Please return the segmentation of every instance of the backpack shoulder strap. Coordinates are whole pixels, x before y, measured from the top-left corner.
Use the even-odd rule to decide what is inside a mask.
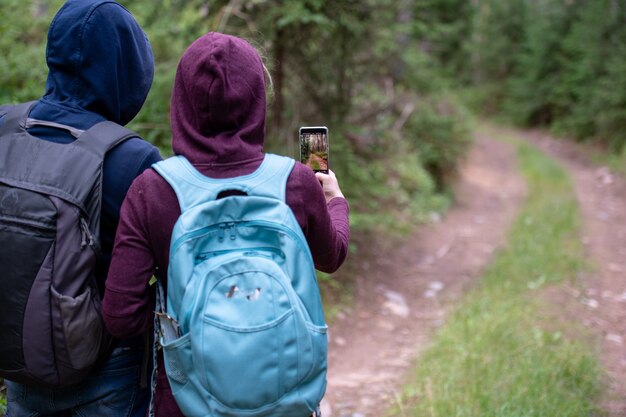
[[[74,143],[77,146],[90,150],[100,156],[104,157],[105,153],[125,140],[134,137],[138,137],[137,133],[127,128],[110,121],[104,121],[98,123],[80,135]]]
[[[289,157],[272,154],[266,154],[263,165],[263,170],[259,169],[259,175],[249,179],[247,183],[253,194],[277,199],[286,203],[286,188],[287,182],[295,164],[295,160]]]
[[[176,193],[182,212],[203,202],[215,200],[220,193],[227,191],[239,191],[248,195],[254,195],[274,198],[284,202],[286,197],[286,183],[295,163],[293,159],[272,154],[266,154],[260,167],[251,174],[232,178],[216,179],[207,177],[198,172],[188,160],[182,156],[172,157],[154,164],[153,168],[169,183]]]
[[[103,157],[106,152],[125,140],[138,135],[131,130],[110,121],[104,121],[96,124],[89,129],[84,131],[73,127],[53,122],[33,119],[28,117],[29,112],[36,103],[36,101],[18,104],[9,108],[0,127],[0,137],[10,133],[20,133],[29,128],[38,125],[53,127],[66,130],[78,139],[73,143],[80,148],[87,149]]]
[[[196,174],[200,175],[186,158],[182,156],[174,156],[158,162],[152,165],[152,168],[166,180],[175,192],[182,212],[186,211],[190,207],[192,202],[185,196],[189,193],[188,189],[196,186],[200,180],[196,178]],[[206,199],[211,198],[209,194]],[[213,195],[212,199],[216,198]]]
[[[0,180],[11,185],[55,196],[70,202],[93,217],[98,215],[93,213],[99,210],[103,160],[107,151],[124,140],[137,135],[130,130],[111,122],[101,122],[79,135],[78,139],[68,144],[61,144],[36,138],[26,132],[27,124],[34,125],[39,122],[32,119],[28,122],[28,114],[34,102],[12,106],[5,116],[0,127]],[[95,190],[97,200],[90,206],[85,205]],[[61,128],[69,128],[63,125],[57,126]]]
[[[7,112],[3,118],[3,122],[0,126],[0,138],[10,133],[16,133],[25,128],[25,123],[31,108],[35,105],[36,101],[32,101],[30,102],[22,103],[9,107]]]

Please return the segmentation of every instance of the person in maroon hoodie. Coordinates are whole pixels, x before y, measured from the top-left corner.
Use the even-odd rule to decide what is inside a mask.
[[[203,175],[213,178],[229,178],[250,174],[258,168],[263,160],[266,110],[266,91],[264,66],[255,49],[243,39],[218,33],[209,33],[197,39],[185,52],[178,65],[171,101],[172,148],[175,154],[185,156]],[[181,212],[175,193],[166,181],[154,170],[148,169],[134,181],[123,204],[103,304],[103,317],[107,328],[114,336],[123,337],[140,334],[152,326],[155,299],[153,288],[148,283],[155,273],[164,281],[167,275],[170,243],[173,227]],[[318,270],[330,273],[336,271],[346,258],[349,240],[349,206],[340,189],[335,174],[316,173],[297,161],[287,181],[286,199],[305,235]],[[163,358],[159,354],[156,390],[154,394],[154,408],[157,417],[182,416],[172,394],[164,369]]]

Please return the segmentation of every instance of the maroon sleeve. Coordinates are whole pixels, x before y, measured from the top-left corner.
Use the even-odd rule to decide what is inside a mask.
[[[154,297],[149,286],[149,281],[154,273],[156,263],[152,252],[150,248],[146,223],[146,203],[144,199],[144,176],[140,176],[132,184],[121,208],[120,217],[112,259],[106,283],[106,288],[103,301],[102,312],[104,323],[111,334],[116,337],[125,337],[141,333],[150,327],[152,323],[154,304]]]
[[[350,236],[349,219],[349,206],[347,200],[337,197],[326,203],[322,188],[312,171],[307,167],[297,162],[287,182],[287,193],[286,197],[287,203],[291,208],[304,232],[312,254],[317,269],[324,272],[331,273],[336,271],[344,261],[347,255]]]

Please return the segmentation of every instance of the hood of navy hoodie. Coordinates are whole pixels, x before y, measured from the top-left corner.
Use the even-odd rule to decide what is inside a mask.
[[[211,32],[201,37],[191,44],[184,53],[178,65],[171,100],[172,147],[175,154],[184,156],[195,165],[214,166],[234,166],[262,158],[265,129],[266,103],[265,76],[262,62],[256,50],[247,42],[237,37]]]
[[[46,56],[49,71],[44,95],[31,112],[31,117],[53,121],[85,129],[100,121],[110,120],[124,126],[135,117],[145,101],[152,83],[154,71],[154,58],[146,35],[131,14],[122,5],[110,0],[69,0],[63,5],[54,18],[49,29]]]

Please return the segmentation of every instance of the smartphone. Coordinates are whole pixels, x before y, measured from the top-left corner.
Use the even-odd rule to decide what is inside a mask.
[[[300,127],[299,132],[300,154],[300,161],[311,168],[315,172],[321,172],[327,174],[329,170],[329,139],[327,126],[311,126],[309,127]]]

